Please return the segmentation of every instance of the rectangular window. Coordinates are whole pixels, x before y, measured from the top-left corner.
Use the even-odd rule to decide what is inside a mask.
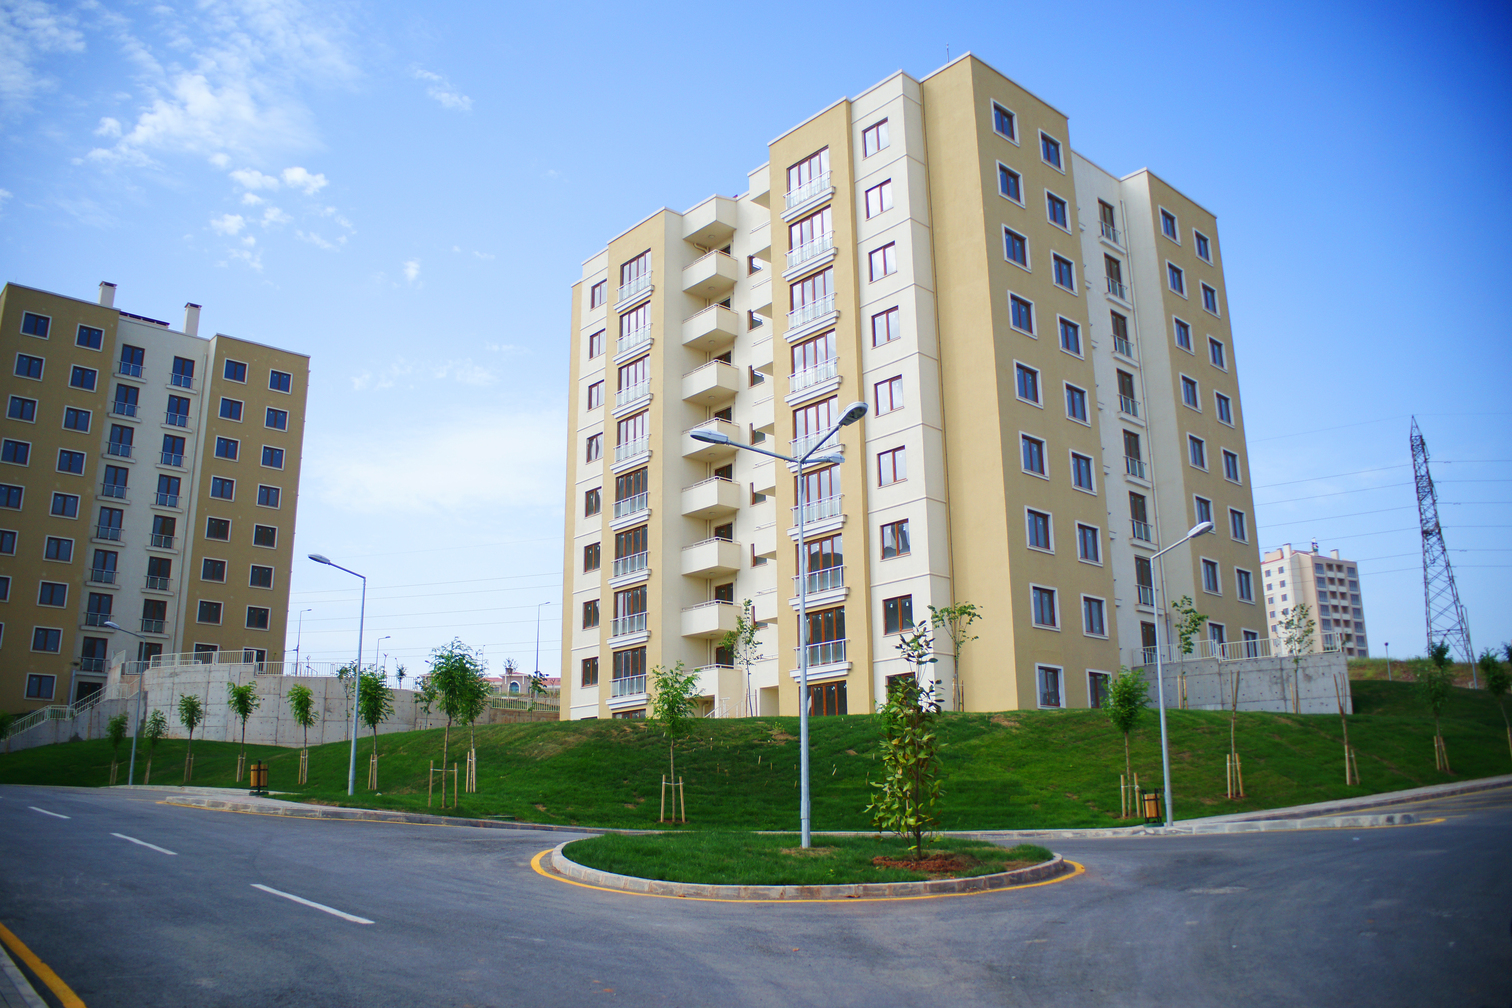
[[[906,480],[906,469],[905,448],[901,447],[893,450],[881,452],[877,455],[878,473],[878,486],[885,486]]]
[[[1215,561],[1203,559],[1201,564],[1203,587],[1205,591],[1215,594],[1219,594],[1221,590],[1219,574],[1219,564]]]
[[[603,443],[603,436],[601,432],[587,436],[586,442],[585,461],[590,462],[596,461],[602,457]]]
[[[162,443],[160,459],[160,464],[168,466],[182,467],[186,441],[183,437],[165,434]]]
[[[27,676],[26,699],[51,700],[55,698],[56,675],[30,674]],[[58,652],[61,640],[61,631],[37,627],[34,631],[32,650]]]
[[[219,414],[221,418],[239,422],[242,418],[244,404],[240,401],[222,397],[219,406]]]
[[[646,673],[646,648],[639,647],[613,653],[612,679],[616,682],[628,679],[632,680],[641,679],[639,692],[644,692],[644,677]]]
[[[1192,348],[1192,344],[1190,326],[1179,318],[1173,318],[1173,326],[1176,345],[1181,348],[1190,352]]]
[[[868,157],[890,146],[888,124],[888,120],[884,119],[863,130],[862,136],[863,142],[863,157]]]
[[[1180,379],[1181,383],[1182,403],[1189,408],[1200,410],[1200,401],[1198,385],[1196,381],[1183,375]]]
[[[197,607],[197,623],[216,624],[221,623],[222,604],[218,602],[200,600]]]
[[[882,558],[887,559],[911,553],[908,520],[904,519],[896,522],[881,525],[881,540]]]
[[[1133,357],[1133,350],[1129,337],[1128,322],[1127,317],[1117,312],[1110,312],[1110,322],[1114,340],[1114,351],[1128,357]]]
[[[1090,457],[1074,453],[1071,456],[1071,462],[1073,485],[1079,489],[1091,492],[1095,492],[1092,461]]]
[[[222,437],[217,437],[215,447],[215,457],[233,461],[237,459],[239,451],[239,440]]]
[[[914,625],[912,610],[912,599],[911,594],[897,597],[885,599],[883,603],[884,627],[884,634],[898,633],[911,629]]]
[[[77,518],[78,514],[79,496],[60,493],[53,493],[52,498],[52,504],[50,513],[54,516],[68,518]]]
[[[605,331],[601,330],[591,334],[588,338],[588,355],[590,359],[604,354]]]
[[[0,461],[17,465],[24,466],[29,464],[30,443],[16,440],[5,439],[0,450]]]
[[[1098,528],[1078,523],[1077,528],[1078,558],[1085,561],[1096,563],[1100,563],[1100,534]]]
[[[1207,522],[1212,522],[1213,516],[1211,500],[1198,496],[1194,498],[1194,507],[1195,523],[1200,524]]]
[[[7,415],[9,419],[27,422],[35,422],[37,400],[12,395],[9,400]]]
[[[1247,520],[1245,512],[1230,508],[1231,537],[1238,542],[1248,542],[1247,527]]]
[[[67,605],[68,584],[44,581],[40,583],[37,604],[40,606],[63,607]]]
[[[4,484],[0,484],[0,507],[11,509],[21,509],[25,489],[19,486]]]
[[[1026,521],[1027,543],[1030,548],[1048,551],[1052,551],[1051,524],[1051,518],[1049,514],[1031,509],[1026,509]]]
[[[1062,673],[1061,669],[1049,666],[1037,666],[1038,706],[1046,708],[1061,708],[1063,704],[1061,683]]]
[[[1064,228],[1069,228],[1066,201],[1054,194],[1047,191],[1046,196],[1047,219],[1052,223]]]
[[[1215,392],[1215,406],[1218,419],[1225,424],[1232,425],[1233,421],[1230,397],[1223,394]]]
[[[1074,292],[1075,288],[1074,268],[1072,263],[1058,255],[1052,255],[1053,277],[1054,283],[1066,289]]]
[[[903,408],[903,380],[900,375],[874,384],[874,390],[876,407],[875,412],[879,415]]]
[[[1061,148],[1060,142],[1041,132],[1040,139],[1042,160],[1058,169],[1062,167]]]
[[[599,599],[593,599],[582,602],[582,629],[596,628],[599,624],[600,614]]]
[[[45,361],[42,357],[17,353],[14,374],[19,377],[40,380],[43,375]],[[89,383],[87,388],[93,389],[96,372],[86,368],[74,367],[74,376],[69,383],[75,387],[87,387],[79,383],[79,375],[83,373],[89,375]]]
[[[891,243],[869,252],[869,278],[872,282],[897,272],[896,243]]]
[[[1202,300],[1204,309],[1214,314],[1218,314],[1218,308],[1216,290],[1204,282],[1201,286]]]
[[[251,565],[249,575],[249,586],[253,587],[268,588],[273,588],[274,569],[269,566]]]
[[[292,374],[275,370],[270,370],[269,386],[270,390],[288,393],[291,391],[292,383]]]
[[[280,505],[281,489],[275,486],[259,485],[257,502],[259,506],[278,508]]]
[[[999,190],[1001,195],[1022,204],[1022,180],[1020,174],[1005,166],[999,164]]]
[[[99,373],[93,369],[76,366],[71,369],[70,383],[71,387],[89,391],[95,390]]]
[[[31,335],[40,338],[47,339],[50,325],[50,318],[30,312],[24,312],[21,330],[23,334]]]
[[[210,496],[215,499],[234,500],[235,480],[221,477],[211,477]]]
[[[17,538],[17,533],[12,530],[0,530],[0,555],[15,555]]]
[[[227,359],[224,363],[223,375],[226,380],[241,383],[246,383],[247,365],[243,362]]]
[[[1085,390],[1067,383],[1065,387],[1067,417],[1083,422],[1088,422],[1087,395]]]
[[[1160,213],[1161,231],[1163,235],[1179,243],[1178,230],[1178,225],[1175,216],[1161,208]]]
[[[866,215],[869,219],[877,216],[893,207],[892,181],[888,179],[865,191],[865,205]]]
[[[1031,590],[1032,602],[1032,618],[1035,625],[1048,628],[1058,628],[1058,617],[1056,603],[1056,593],[1055,589],[1036,586],[1032,586]]]
[[[253,546],[269,548],[276,548],[278,531],[276,527],[261,525],[254,525],[253,536]]]
[[[873,346],[876,347],[899,338],[901,334],[898,308],[894,307],[872,316],[871,323]]]
[[[1022,266],[1028,267],[1027,239],[1022,235],[1005,227],[1004,231],[1005,253],[1006,258]]]
[[[87,349],[101,350],[103,341],[103,333],[100,329],[83,325],[79,325],[77,330],[76,345]]]
[[[1236,584],[1236,595],[1241,601],[1253,602],[1253,579],[1250,571],[1235,568]]]
[[[1078,357],[1082,355],[1080,339],[1080,325],[1064,318],[1059,318],[1059,325],[1061,349]]]
[[[603,405],[604,397],[604,381],[598,381],[589,385],[587,391],[587,410],[597,409]]]
[[[601,543],[594,543],[583,546],[583,572],[589,572],[600,569],[601,561]]]
[[[1028,301],[1016,295],[1010,295],[1010,316],[1013,327],[1030,335],[1034,335],[1033,305]]]
[[[1185,297],[1184,272],[1180,267],[1168,262],[1167,264],[1168,278],[1168,286],[1174,292]]]
[[[170,380],[172,387],[192,388],[195,368],[195,361],[180,357],[173,357],[172,372]]]
[[[1039,371],[1022,364],[1016,364],[1016,390],[1019,398],[1034,403],[1040,403],[1039,380]]]
[[[1025,471],[1041,475],[1047,475],[1046,466],[1044,441],[1024,434],[1021,439],[1022,466]]]
[[[1189,435],[1188,439],[1189,445],[1189,458],[1191,465],[1200,469],[1207,469],[1205,450],[1205,443],[1202,439]]]
[[[265,428],[280,430],[287,430],[288,422],[288,411],[267,407],[265,413]],[[186,408],[187,402],[180,400]],[[175,412],[170,408],[169,413]],[[175,405],[170,401],[170,406]]]
[[[246,628],[265,630],[269,629],[270,613],[269,608],[249,606],[246,610],[246,619],[245,624]]]
[[[206,558],[202,560],[201,580],[209,582],[225,582],[226,563],[224,560]]]
[[[1223,453],[1224,474],[1227,479],[1236,483],[1240,482],[1239,461],[1237,454],[1224,449]]]
[[[584,516],[586,517],[598,514],[601,510],[601,488],[594,488],[584,492]]]
[[[580,683],[582,687],[597,686],[599,678],[599,660],[597,656],[582,659]]]
[[[46,559],[64,562],[72,562],[74,541],[70,539],[49,536],[46,540],[45,549],[45,555]]]
[[[262,457],[261,466],[269,468],[283,470],[285,453],[284,449],[264,445],[262,449]]]
[[[1209,338],[1210,360],[1213,365],[1217,367],[1226,369],[1226,358],[1225,347],[1223,343],[1215,339]]]
[[[1194,230],[1194,243],[1196,254],[1205,261],[1211,262],[1211,256],[1209,239],[1201,233]]]
[[[229,541],[231,524],[230,520],[212,517],[207,517],[205,537],[210,540]]]
[[[1088,682],[1089,704],[1092,709],[1099,709],[1105,707],[1109,696],[1110,682],[1110,675],[1106,673],[1088,671]]]
[[[1014,113],[994,101],[992,105],[993,113],[993,129],[999,134],[1011,140],[1016,140],[1016,122]]]
[[[1084,633],[1089,636],[1105,637],[1107,634],[1105,616],[1105,600],[1091,597],[1083,596],[1083,611]]]
[[[607,280],[603,280],[595,283],[590,288],[590,308],[596,308],[605,304],[607,300]]]

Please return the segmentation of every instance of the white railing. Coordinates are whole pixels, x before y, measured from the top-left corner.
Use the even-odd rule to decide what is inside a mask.
[[[650,342],[652,328],[649,324],[623,334],[618,338],[616,346],[616,354],[623,353]]]
[[[125,361],[120,361],[118,365],[118,373],[124,375],[135,377],[141,377],[143,373],[143,365],[132,363]]]
[[[1114,335],[1114,351],[1130,359],[1134,358],[1131,341],[1126,338]]]
[[[830,358],[813,366],[794,373],[790,377],[790,392],[797,392],[812,387],[835,377],[838,373],[838,358]]]
[[[178,387],[189,389],[193,389],[193,376],[174,373],[170,379],[171,385]]]
[[[95,538],[114,541],[120,541],[122,537],[122,532],[121,528],[104,525],[95,525]]]
[[[727,483],[733,485],[738,485],[737,481],[721,476],[715,476],[682,488],[683,492],[707,485],[721,483]]]
[[[616,391],[616,407],[621,407],[650,395],[651,384],[649,379]]]
[[[788,324],[790,329],[799,327],[833,312],[835,303],[835,295],[831,293],[788,312]]]
[[[170,549],[174,547],[175,536],[155,533],[150,534],[150,545],[155,548]]]
[[[138,404],[118,400],[112,403],[111,414],[114,415],[128,417],[137,417]]]
[[[188,414],[170,412],[165,413],[165,423],[176,426],[187,427],[189,418]]]
[[[614,559],[612,563],[612,576],[616,577],[640,571],[646,569],[648,564],[649,551]]]
[[[1258,638],[1251,640],[1229,641],[1219,642],[1208,639],[1194,640],[1192,654],[1182,654],[1170,645],[1162,645],[1162,659],[1167,662],[1178,662],[1202,659],[1216,659],[1220,661],[1234,661],[1255,658],[1287,658],[1293,655],[1282,640],[1271,638]],[[1314,651],[1310,641],[1294,653],[1302,655],[1340,651],[1347,643],[1347,634],[1324,633],[1321,651]],[[1131,654],[1135,664],[1151,665],[1155,662],[1155,647],[1133,648]]]
[[[166,591],[170,590],[170,579],[166,577],[162,577],[147,575],[145,579],[145,588],[149,590],[162,591]]]
[[[644,492],[614,503],[613,510],[613,518],[616,519],[648,509],[648,493]]]
[[[806,575],[808,593],[815,593],[843,587],[845,582],[844,575],[844,564],[811,571]],[[799,590],[800,579],[803,575],[793,577],[795,592]]]
[[[178,467],[183,468],[183,453],[160,452],[160,464],[168,466]]]
[[[1138,599],[1138,604],[1153,607],[1154,603],[1154,590],[1152,585],[1137,585]]]
[[[1132,534],[1135,539],[1147,542],[1153,542],[1153,534],[1152,525],[1149,523],[1131,519]]]
[[[1111,277],[1106,278],[1108,292],[1121,299],[1127,301],[1127,293],[1125,285],[1122,282]]]
[[[683,552],[716,543],[730,543],[735,541],[729,538],[721,536],[717,536],[704,539],[682,547]]]
[[[125,499],[127,495],[127,489],[126,485],[105,483],[101,485],[100,492],[102,496],[121,499]]]
[[[132,457],[132,444],[120,442],[109,442],[107,448],[107,453],[112,456],[127,458]]]
[[[618,444],[615,448],[615,462],[618,463],[649,452],[649,437]]]
[[[801,458],[815,445],[823,442],[827,451],[841,451],[838,438],[826,440],[830,432],[824,431],[811,433],[790,441],[790,454],[795,457]]]
[[[1120,412],[1137,418],[1139,414],[1138,400],[1132,397],[1120,394],[1119,397],[1119,406]]]
[[[624,303],[634,298],[651,287],[652,273],[649,271],[633,279],[628,283],[619,287],[617,294],[617,303]]]
[[[802,522],[806,524],[841,515],[841,503],[842,495],[837,494],[831,496],[808,501],[802,506]],[[800,507],[794,505],[791,509],[795,526],[799,520]]]
[[[164,633],[165,620],[149,619],[144,617],[140,621],[140,629],[142,633],[155,633],[160,634]]]
[[[640,695],[646,693],[646,675],[630,676],[611,681],[611,697],[616,697]]]
[[[1126,473],[1141,479],[1146,478],[1146,469],[1145,464],[1142,460],[1134,458],[1130,456],[1126,456]]]
[[[1121,237],[1117,228],[1110,224],[1104,221],[1100,221],[1101,235],[1116,244],[1122,247]]]
[[[846,661],[846,639],[842,639],[834,641],[821,642],[808,645],[808,663],[811,667],[815,665],[824,665],[840,663]]]
[[[612,619],[611,624],[611,637],[618,637],[647,630],[647,613],[642,612]]]
[[[812,239],[798,246],[787,253],[787,268],[792,269],[824,255],[834,248],[833,237],[833,232],[827,232]]]
[[[116,583],[116,571],[102,568],[91,568],[88,580],[91,582],[101,584],[112,584]]]
[[[166,493],[156,493],[156,506],[167,507],[178,507],[179,495]]]
[[[716,599],[684,607],[680,610],[685,613],[711,607],[722,606],[734,606],[735,604],[732,600]]]
[[[791,209],[812,199],[831,188],[831,178],[829,172],[825,172],[796,188],[786,193],[786,209]]]

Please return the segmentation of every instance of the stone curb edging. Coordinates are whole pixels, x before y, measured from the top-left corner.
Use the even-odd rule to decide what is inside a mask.
[[[235,801],[186,795],[178,795],[164,801],[170,804],[216,810],[259,813],[266,815],[322,819],[377,821],[411,824],[442,825],[494,829],[599,834],[607,831],[588,827],[569,826],[475,819],[421,814],[290,803]]]
[[[865,898],[891,898],[983,892],[1049,879],[1069,871],[1072,867],[1057,854],[1048,862],[1012,871],[966,878],[904,882],[801,886],[753,885],[748,886],[687,883],[648,879],[605,872],[576,863],[563,854],[566,841],[551,851],[551,867],[562,876],[594,886],[639,894],[729,900],[803,900]]]
[[[1178,824],[1169,828],[1151,825],[1101,829],[1085,829],[953,832],[944,835],[987,840],[1003,839],[1024,840],[1125,838],[1129,837],[1198,835],[1334,828],[1365,828],[1413,824],[1422,821],[1418,815],[1411,813],[1391,813],[1379,815],[1334,816],[1291,819],[1246,820],[1212,823]]]
[[[1333,801],[1222,816],[1207,817],[1196,822],[1217,823],[1236,821],[1253,821],[1284,818],[1312,818],[1328,814],[1346,814],[1357,809],[1369,809],[1497,789],[1512,785],[1512,775],[1501,775],[1458,782],[1452,782]]]

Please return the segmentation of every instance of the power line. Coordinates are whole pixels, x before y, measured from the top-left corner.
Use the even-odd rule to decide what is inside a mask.
[[[1404,463],[1387,466],[1328,475],[1262,485],[1256,485],[1251,489],[1260,489],[1288,485],[1305,482],[1314,481],[1388,470],[1409,467],[1411,463]]]
[[[1319,498],[1403,487],[1412,485],[1411,483],[1403,482],[1396,484],[1391,484],[1312,495],[1307,497],[1268,502],[1255,502],[1257,507],[1304,501],[1314,500]]]
[[[1319,522],[1366,515],[1384,513],[1401,510],[1413,510],[1411,505],[1333,516],[1329,516],[1277,524],[1267,522],[1267,528],[1282,527],[1287,527],[1292,525],[1311,524],[1315,522]]]
[[[346,554],[345,558],[352,559],[392,556],[412,555],[418,553],[430,553],[461,549],[476,549],[552,541],[562,541],[562,536],[550,536],[532,539],[452,546],[430,547],[425,549],[384,553],[356,554]]]
[[[503,580],[512,580],[531,577],[556,576],[560,571],[550,571],[533,573],[464,580],[451,580],[438,582],[420,583],[411,583],[379,586],[376,590],[387,588],[423,587],[434,585],[446,585],[472,583]],[[311,590],[291,593],[291,595],[326,594],[339,593],[357,594],[361,588],[337,589]]]

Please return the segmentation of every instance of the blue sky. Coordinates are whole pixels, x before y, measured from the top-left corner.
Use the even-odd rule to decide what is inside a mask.
[[[682,210],[711,193],[738,194],[772,136],[899,69],[921,76],[968,49],[1070,115],[1073,146],[1115,174],[1148,166],[1219,216],[1263,547],[1318,540],[1361,562],[1371,638],[1399,655],[1423,650],[1422,589],[1406,430],[1417,413],[1437,461],[1444,523],[1477,648],[1512,638],[1512,444],[1503,294],[1508,282],[1509,8],[1489,3],[1057,5],[846,3],[772,9],[746,5],[396,4],[239,0],[163,3],[0,0],[0,278],[86,298],[111,279],[124,310],[177,322],[185,300],[205,305],[203,327],[311,353],[312,375],[296,556],[319,551],[370,577],[366,644],[417,671],[429,649],[453,635],[532,668],[540,610],[542,668],[557,667],[568,297],[581,263],[610,236],[663,205]],[[341,660],[355,648],[356,596],[348,576],[299,560],[290,581],[308,655]]]

